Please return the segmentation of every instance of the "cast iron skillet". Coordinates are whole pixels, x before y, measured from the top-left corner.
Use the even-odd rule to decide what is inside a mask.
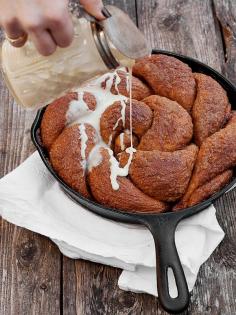
[[[230,184],[225,187],[220,191],[207,200],[197,205],[178,212],[158,214],[151,214],[129,213],[107,208],[97,203],[85,198],[71,188],[61,179],[58,176],[51,166],[46,150],[43,147],[40,138],[40,126],[42,117],[44,113],[45,109],[41,109],[38,113],[32,127],[32,139],[44,163],[54,178],[58,181],[62,188],[73,200],[82,205],[91,211],[106,218],[121,222],[139,224],[145,225],[149,229],[153,236],[155,243],[156,253],[157,285],[160,302],[165,310],[171,313],[178,313],[187,309],[190,299],[189,293],[185,277],[176,248],[175,241],[175,231],[178,223],[183,219],[198,213],[206,208],[222,195],[236,183],[235,176]],[[175,57],[189,65],[194,72],[200,72],[209,75],[219,82],[227,92],[231,104],[236,106],[236,89],[229,81],[216,71],[204,64],[191,58],[174,53],[165,51],[153,50],[154,54],[160,53]],[[170,267],[173,271],[178,291],[178,295],[175,299],[170,296],[168,286],[168,277],[167,272]]]

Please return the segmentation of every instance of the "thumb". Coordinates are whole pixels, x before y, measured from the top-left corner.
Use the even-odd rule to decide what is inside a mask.
[[[84,9],[90,14],[96,18],[100,20],[106,19],[105,18],[105,17],[102,13],[102,9],[104,6],[102,0],[80,0],[80,4],[83,5]]]

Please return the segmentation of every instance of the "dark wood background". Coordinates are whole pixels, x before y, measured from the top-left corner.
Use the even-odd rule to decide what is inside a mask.
[[[113,315],[138,314],[157,314],[162,315],[166,314],[159,306],[157,299],[148,295],[123,292],[116,286],[121,270],[83,261],[74,261],[62,256],[56,246],[46,238],[8,223],[0,219],[0,315],[56,315],[60,314],[69,315],[79,314],[84,315],[109,314]],[[236,0],[115,0],[104,2],[115,4],[129,13],[150,41],[153,47],[177,52],[197,58],[223,73],[236,85]],[[217,216],[221,225],[226,233],[225,239],[208,261],[201,268],[196,285],[192,293],[191,304],[186,314],[201,315],[236,315],[236,249],[235,245],[236,235],[236,220],[235,216],[236,196],[236,191],[232,191],[216,203]],[[8,92],[1,78],[0,83],[0,177],[4,176],[27,158],[34,150],[30,137],[30,129],[35,113],[25,111],[17,106]]]

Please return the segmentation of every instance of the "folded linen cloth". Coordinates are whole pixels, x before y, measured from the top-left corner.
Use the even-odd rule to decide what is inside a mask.
[[[124,269],[118,281],[120,289],[138,292],[145,292],[157,296],[154,241],[151,234],[145,227],[120,223],[105,219],[87,210],[70,199],[60,188],[58,184],[46,168],[36,152],[12,172],[0,180],[0,215],[7,221],[51,238],[57,245],[63,254],[74,259],[84,259]],[[193,289],[200,266],[205,262],[225,236],[217,221],[214,206],[210,206],[208,209],[190,218],[184,220],[178,225],[175,238],[177,247],[187,280],[189,291]],[[174,280],[170,275],[169,280],[170,295],[176,294],[176,288]]]

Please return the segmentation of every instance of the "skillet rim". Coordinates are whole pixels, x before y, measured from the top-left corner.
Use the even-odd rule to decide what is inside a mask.
[[[48,158],[46,150],[42,145],[39,133],[41,121],[46,107],[38,111],[31,128],[31,138],[43,162],[50,173],[56,180],[67,195],[74,201],[96,214],[112,220],[118,221],[126,223],[142,224],[144,218],[160,216],[168,218],[179,217],[180,220],[198,213],[202,211],[212,204],[229,190],[236,184],[236,177],[233,178],[232,181],[219,191],[206,200],[194,206],[183,209],[177,212],[153,213],[131,212],[106,207],[94,201],[87,199],[73,189],[63,181],[53,169]],[[236,88],[233,83],[217,71],[204,63],[196,59],[170,51],[153,49],[152,54],[162,54],[174,57],[186,63],[190,66],[198,66],[202,72],[209,74],[227,89],[227,94],[231,93],[235,93],[235,99],[236,97]]]

